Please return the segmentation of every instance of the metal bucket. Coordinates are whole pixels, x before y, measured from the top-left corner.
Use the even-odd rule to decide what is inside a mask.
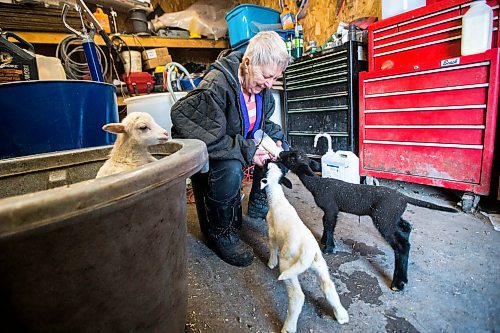
[[[0,84],[0,159],[73,149],[110,145],[114,142],[114,136],[102,130],[103,125],[110,122],[118,122],[118,111],[114,86],[110,84],[87,81],[71,81],[35,81],[17,82]]]
[[[0,206],[0,321],[4,332],[184,332],[187,303],[186,238],[187,231],[186,178],[200,170],[209,161],[205,143],[197,140],[172,140],[165,144],[153,147],[154,151],[164,158],[131,171],[92,180],[109,153],[110,147],[90,148],[0,161]]]

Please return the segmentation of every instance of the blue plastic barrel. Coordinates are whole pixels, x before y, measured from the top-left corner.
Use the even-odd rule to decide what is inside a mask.
[[[108,145],[114,143],[114,135],[101,130],[103,125],[110,122],[118,122],[118,111],[114,86],[110,84],[87,81],[26,81],[0,84],[0,159],[24,156],[42,153]]]

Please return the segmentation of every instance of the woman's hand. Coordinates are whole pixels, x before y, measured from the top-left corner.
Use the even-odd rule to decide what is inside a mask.
[[[268,152],[264,149],[258,148],[256,151],[254,156],[252,160],[253,163],[261,167],[264,166],[266,160],[271,158]]]

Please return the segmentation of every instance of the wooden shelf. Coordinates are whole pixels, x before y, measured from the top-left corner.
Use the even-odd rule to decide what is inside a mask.
[[[154,47],[185,48],[201,48],[224,49],[229,47],[227,40],[222,40],[192,39],[175,38],[153,37],[141,37],[130,35],[119,35],[129,47],[143,47],[147,48]],[[26,32],[16,31],[14,33],[32,44],[59,44],[64,39],[71,33],[58,33],[36,32]],[[95,35],[95,40],[98,45],[105,45],[102,39],[99,35]]]

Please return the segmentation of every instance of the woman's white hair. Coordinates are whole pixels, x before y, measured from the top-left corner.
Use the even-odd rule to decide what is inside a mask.
[[[287,52],[286,45],[282,38],[274,31],[264,31],[260,32],[250,39],[249,43],[244,56],[249,58],[252,65],[261,66],[267,66],[273,64],[277,65],[284,71],[293,59]]]

